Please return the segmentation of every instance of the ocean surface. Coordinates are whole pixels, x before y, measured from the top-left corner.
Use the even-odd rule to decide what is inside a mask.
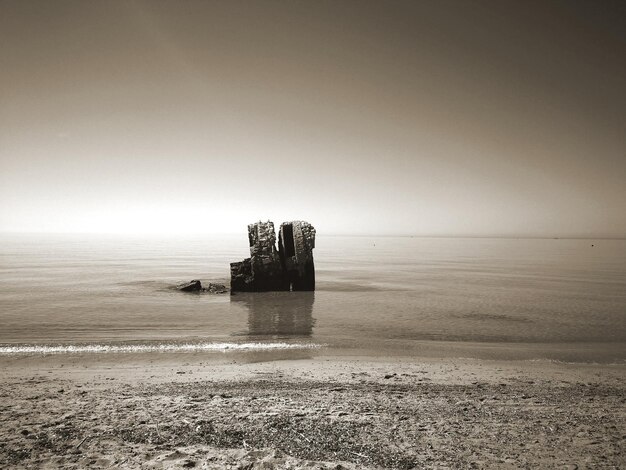
[[[296,292],[225,295],[182,293],[171,288],[180,282],[196,279],[228,284],[229,263],[249,256],[246,233],[241,236],[206,236],[171,238],[76,235],[0,235],[0,355],[129,353],[187,351],[199,354],[279,350],[287,356],[301,354],[448,357],[614,363],[626,361],[626,240],[363,237],[317,237],[315,252],[317,290],[313,293]]]

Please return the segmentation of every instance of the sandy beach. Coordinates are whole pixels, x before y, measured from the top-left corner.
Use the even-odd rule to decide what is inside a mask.
[[[474,359],[323,357],[263,362],[255,362],[225,354],[211,360],[192,354],[149,354],[131,357],[123,355],[66,355],[2,357],[0,391],[0,468],[13,468],[303,468],[623,468],[626,464],[626,365],[585,365],[535,361],[479,361]]]

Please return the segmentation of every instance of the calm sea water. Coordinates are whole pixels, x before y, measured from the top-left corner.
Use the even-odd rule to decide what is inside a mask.
[[[171,289],[174,284],[191,279],[228,283],[229,263],[248,256],[246,235],[239,237],[149,238],[83,235],[1,235],[0,247],[0,353],[37,353],[44,346],[65,352],[69,346],[82,351],[167,350],[189,348],[196,351],[233,348],[318,348],[319,354],[359,354],[445,356],[612,362],[626,360],[626,240],[615,240],[318,237],[315,251],[317,286],[315,293],[275,293],[227,295],[185,294]]]

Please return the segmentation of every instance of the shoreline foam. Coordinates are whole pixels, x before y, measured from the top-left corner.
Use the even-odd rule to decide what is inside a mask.
[[[91,353],[140,353],[163,352],[218,352],[235,351],[239,352],[250,351],[284,350],[301,349],[319,349],[324,345],[313,343],[289,343],[285,342],[269,343],[254,342],[248,343],[223,342],[218,343],[207,342],[203,343],[173,343],[118,345],[110,344],[58,345],[26,345],[0,346],[0,355],[42,354]]]

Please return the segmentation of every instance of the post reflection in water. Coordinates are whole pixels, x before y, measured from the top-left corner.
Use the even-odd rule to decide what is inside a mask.
[[[241,293],[231,296],[231,302],[239,303],[248,309],[248,336],[311,336],[315,321],[312,316],[314,300],[314,292],[267,292],[265,293]]]

